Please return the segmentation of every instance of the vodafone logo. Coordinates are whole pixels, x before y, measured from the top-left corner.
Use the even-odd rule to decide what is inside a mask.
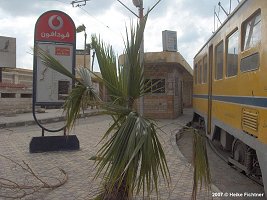
[[[53,15],[49,18],[48,23],[49,27],[53,30],[58,30],[62,28],[63,26],[63,20],[60,16],[56,15]]]
[[[41,15],[38,19],[36,23],[35,30],[35,40],[40,41],[53,41],[62,42],[75,43],[76,29],[75,25],[71,18],[66,14],[60,11],[53,10],[45,13]]]

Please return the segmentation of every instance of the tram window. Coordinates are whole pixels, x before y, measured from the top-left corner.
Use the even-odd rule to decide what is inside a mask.
[[[237,30],[227,38],[227,55],[226,60],[227,64],[226,69],[226,76],[229,77],[237,75],[238,67],[238,30]]]
[[[259,44],[261,40],[261,14],[262,13],[258,12],[247,21],[243,24],[243,32],[242,47],[243,47],[242,49],[244,50],[257,46],[257,44]]]
[[[207,57],[206,55],[203,59],[203,83],[207,83]]]
[[[194,76],[195,79],[194,80],[195,84],[197,84],[198,70],[197,64],[195,64],[194,74],[195,78]]]
[[[199,69],[198,74],[198,83],[201,84],[202,82],[202,63],[203,62],[199,61],[198,66],[198,71]]]
[[[224,45],[222,40],[216,47],[216,65],[215,76],[216,80],[219,80],[223,78],[223,53]]]
[[[253,54],[242,59],[240,65],[240,69],[242,72],[247,71],[249,71],[254,70],[259,68],[259,53],[254,53],[256,54]]]

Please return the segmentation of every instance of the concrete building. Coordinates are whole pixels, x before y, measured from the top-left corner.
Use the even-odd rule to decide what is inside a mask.
[[[78,49],[76,51],[76,67],[83,67],[85,66],[87,68],[91,67],[90,61],[91,63],[90,54],[87,50],[85,53],[85,56],[84,54],[84,50]]]
[[[17,68],[16,67],[16,38],[7,37],[3,36],[0,36],[0,68],[5,67]]]

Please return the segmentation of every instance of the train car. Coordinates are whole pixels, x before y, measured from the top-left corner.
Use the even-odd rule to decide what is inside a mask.
[[[194,121],[197,122],[205,128],[207,137],[211,140],[219,143],[224,150],[229,152],[229,156],[228,161],[249,175],[256,177],[263,182],[265,194],[267,195],[267,0],[242,0],[236,8],[194,57],[194,78],[193,95]]]

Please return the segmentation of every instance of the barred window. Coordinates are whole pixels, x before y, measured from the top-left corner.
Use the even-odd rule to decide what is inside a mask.
[[[156,94],[165,93],[165,79],[146,79],[145,82],[145,93],[151,93]]]

